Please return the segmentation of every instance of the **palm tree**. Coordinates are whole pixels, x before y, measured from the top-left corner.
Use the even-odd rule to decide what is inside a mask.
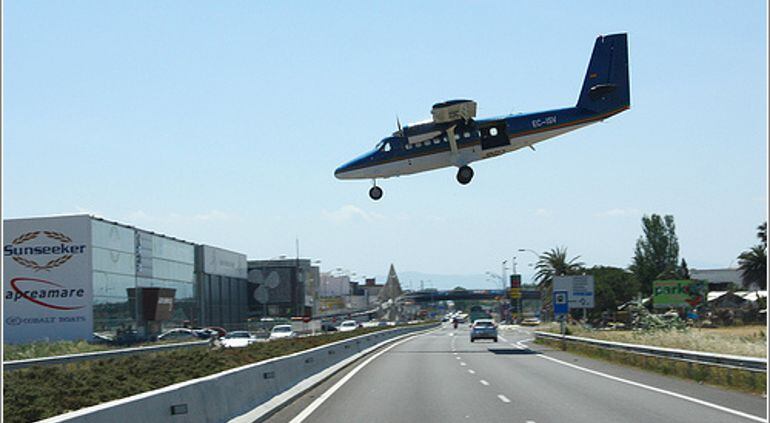
[[[535,267],[536,269],[535,279],[541,292],[541,296],[544,310],[550,310],[551,306],[552,287],[553,277],[558,276],[574,275],[581,273],[584,263],[577,261],[580,257],[579,255],[568,260],[566,247],[557,247],[541,254]]]
[[[752,284],[762,290],[766,289],[767,273],[767,262],[766,247],[762,245],[756,245],[749,250],[744,252],[739,255],[739,268],[741,272],[741,277],[743,284],[746,289],[751,289]]]

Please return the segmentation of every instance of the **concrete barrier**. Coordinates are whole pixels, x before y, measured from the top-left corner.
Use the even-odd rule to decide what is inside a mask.
[[[167,422],[222,422],[245,414],[302,381],[375,345],[402,335],[439,326],[435,324],[400,328],[363,335],[281,357],[274,358],[197,379],[179,383],[155,390],[116,400],[46,419],[42,422],[133,422],[138,421]]]

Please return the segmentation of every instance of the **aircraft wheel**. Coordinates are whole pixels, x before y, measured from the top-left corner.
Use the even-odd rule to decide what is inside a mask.
[[[382,189],[380,187],[374,186],[369,191],[369,195],[372,200],[378,200],[382,197],[383,193]]]
[[[457,180],[460,184],[465,185],[469,183],[473,179],[474,171],[469,166],[465,165],[458,169]]]

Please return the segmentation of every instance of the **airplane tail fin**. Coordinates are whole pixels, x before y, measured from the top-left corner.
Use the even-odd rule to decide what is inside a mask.
[[[604,113],[630,107],[630,90],[628,64],[628,56],[627,33],[602,36],[597,38],[585,77],[583,86],[578,100],[577,107],[587,109],[597,113]]]

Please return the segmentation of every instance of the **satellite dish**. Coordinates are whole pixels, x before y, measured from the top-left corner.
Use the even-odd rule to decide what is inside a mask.
[[[267,288],[263,285],[260,285],[259,287],[254,290],[253,296],[256,301],[262,304],[268,303],[267,302],[269,297]]]

